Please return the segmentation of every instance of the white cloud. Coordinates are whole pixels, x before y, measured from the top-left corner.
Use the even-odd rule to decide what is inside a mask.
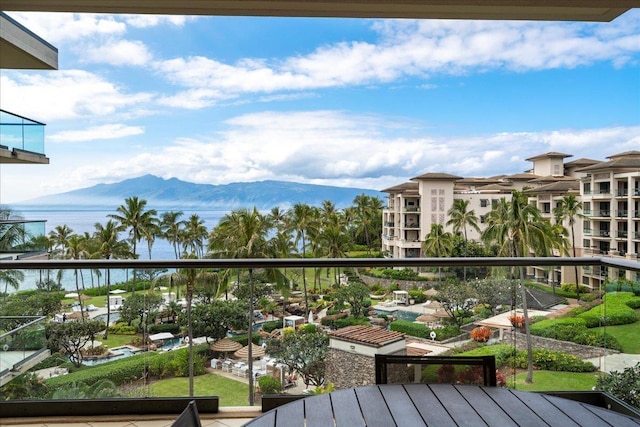
[[[198,94],[197,88],[206,88],[209,95],[197,97],[193,105],[205,106],[246,94],[303,91],[325,88],[398,82],[413,77],[427,79],[431,76],[506,70],[519,72],[565,68],[569,69],[607,61],[619,67],[634,60],[640,51],[640,20],[628,18],[619,24],[615,21],[607,24],[504,21],[406,20],[375,21],[373,26],[380,39],[373,41],[353,41],[321,46],[306,54],[269,60],[253,58],[245,58],[234,63],[224,63],[212,58],[197,56],[160,61],[154,66],[158,73],[174,84],[187,89],[187,95],[178,94],[171,105],[181,106],[180,99]],[[424,83],[422,88],[433,88],[430,84]]]
[[[121,124],[113,124],[109,125],[105,125],[87,128],[82,130],[64,131],[48,136],[47,139],[54,142],[83,142],[96,140],[115,139],[131,136],[140,135],[144,133],[144,128],[137,126],[129,126]]]
[[[60,185],[67,186],[80,182],[85,186],[107,181],[111,182],[148,173],[196,182],[214,184],[271,179],[380,189],[395,185],[426,172],[446,172],[462,176],[487,176],[521,172],[531,167],[527,158],[550,151],[556,151],[603,160],[607,156],[630,149],[628,144],[637,143],[640,127],[618,127],[599,129],[571,130],[450,137],[431,136],[426,132],[415,138],[400,138],[392,136],[403,123],[395,122],[391,128],[374,115],[354,115],[336,111],[310,111],[306,112],[267,112],[242,115],[226,121],[227,130],[205,138],[181,138],[168,145],[106,163],[102,161],[83,162],[84,166],[75,169]],[[414,132],[413,123],[407,122]]]
[[[152,99],[152,95],[148,93],[128,93],[123,89],[95,74],[80,70],[68,70],[64,71],[35,73],[9,72],[3,72],[0,78],[0,105],[11,105],[11,112],[43,122],[93,117],[102,117],[108,115],[119,115],[123,108],[133,109],[143,106]],[[129,110],[125,114],[132,114]]]
[[[151,61],[152,55],[145,44],[139,41],[119,40],[112,40],[96,46],[91,46],[87,48],[82,60],[88,62],[103,63],[115,66],[129,65],[136,66],[145,66]]]
[[[198,18],[194,16],[183,16],[161,15],[123,15],[122,17],[127,24],[137,28],[144,28],[153,27],[165,24],[174,25],[172,26],[182,27],[186,22],[194,20]]]

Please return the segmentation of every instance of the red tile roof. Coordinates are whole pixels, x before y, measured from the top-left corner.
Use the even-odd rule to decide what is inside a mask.
[[[330,333],[330,337],[346,341],[371,345],[379,347],[396,342],[405,338],[405,335],[401,333],[393,331],[389,331],[378,327],[360,325],[356,325],[339,329]]]

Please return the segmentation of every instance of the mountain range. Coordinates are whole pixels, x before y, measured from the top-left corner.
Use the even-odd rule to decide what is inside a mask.
[[[375,190],[356,188],[328,186],[269,180],[256,182],[233,183],[222,185],[199,184],[183,181],[176,178],[164,179],[150,174],[109,184],[100,184],[90,187],[57,194],[48,195],[15,204],[27,207],[40,205],[64,207],[97,206],[117,206],[122,204],[126,198],[134,196],[147,200],[149,206],[160,209],[206,208],[227,210],[254,206],[261,210],[278,206],[285,209],[297,203],[303,203],[318,207],[324,200],[331,200],[339,209],[352,205],[355,197],[363,193],[367,195],[384,199],[385,194]]]

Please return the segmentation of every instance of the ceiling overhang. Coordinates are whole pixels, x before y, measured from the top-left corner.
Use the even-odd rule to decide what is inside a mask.
[[[609,22],[634,7],[640,7],[639,0],[431,0],[180,0],[31,0],[2,0],[2,11],[35,11],[128,14],[212,15],[235,16],[327,17],[368,18],[409,18],[454,19],[520,20],[576,21],[594,21]]]
[[[0,12],[0,69],[35,69],[54,70],[58,69],[58,50],[54,47],[15,21],[5,14]]]

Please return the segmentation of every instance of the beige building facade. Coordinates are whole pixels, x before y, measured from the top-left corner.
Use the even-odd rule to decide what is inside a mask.
[[[471,229],[467,229],[468,239],[478,241],[484,226],[484,218],[502,197],[509,200],[513,190],[523,191],[547,220],[554,221],[554,210],[565,195],[575,195],[582,203],[582,216],[575,219],[572,237],[568,219],[563,224],[569,232],[569,242],[575,242],[575,256],[610,256],[637,261],[640,250],[640,151],[629,151],[610,156],[604,161],[582,158],[566,162],[573,155],[556,152],[549,152],[529,158],[532,168],[522,173],[483,178],[473,177],[461,177],[444,173],[426,173],[401,184],[382,190],[389,195],[383,213],[382,252],[388,258],[411,258],[424,256],[422,245],[425,235],[429,233],[432,224],[442,224],[446,231],[453,232],[452,227],[446,225],[449,218],[447,213],[456,199],[466,200],[479,219],[480,233]],[[575,269],[571,267],[551,269],[532,267],[527,272],[531,279],[548,284],[575,283],[576,278]],[[596,289],[607,279],[621,275],[633,280],[638,279],[633,273],[586,267],[578,270],[578,281],[591,289]],[[571,246],[570,255],[574,252]]]

